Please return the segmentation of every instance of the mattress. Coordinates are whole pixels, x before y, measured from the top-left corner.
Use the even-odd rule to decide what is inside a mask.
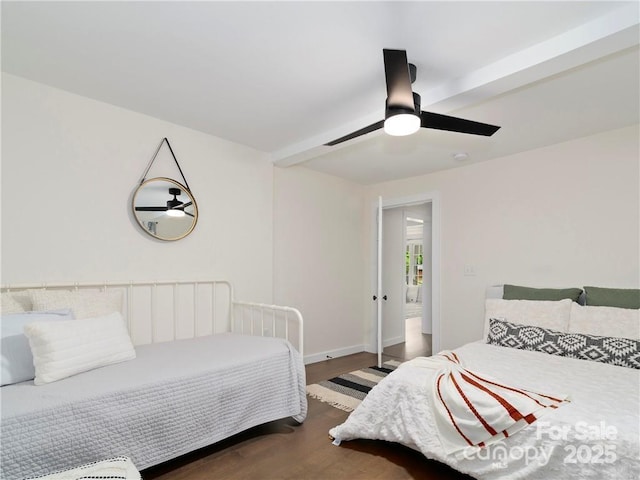
[[[100,368],[42,386],[35,386],[32,381],[2,387],[0,391],[2,418],[0,429],[2,444],[0,477],[7,480],[46,474],[109,457],[126,456],[141,470],[221,440],[254,426],[281,418],[292,417],[302,423],[307,413],[304,365],[298,352],[285,340],[227,333],[218,335],[136,347],[136,360]]]
[[[571,400],[508,438],[467,456],[447,455],[438,436],[430,399],[434,373],[409,363],[390,374],[374,388],[344,423],[330,430],[337,443],[358,438],[383,440],[401,443],[420,451],[428,458],[437,460],[478,479],[548,479],[552,478],[575,479],[637,479],[640,473],[640,440],[639,425],[640,371],[612,365],[490,345],[476,342],[454,350],[465,368],[488,375],[508,385],[551,394],[567,393]]]

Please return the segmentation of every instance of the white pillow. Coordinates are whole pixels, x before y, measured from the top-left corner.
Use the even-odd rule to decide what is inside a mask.
[[[601,306],[584,306],[573,304],[571,310],[568,332],[573,333],[580,333],[600,336],[635,339],[640,341],[640,310],[634,309],[621,308]]]
[[[27,312],[4,315],[0,318],[0,354],[1,360],[0,385],[7,385],[32,380],[35,374],[33,359],[28,339],[23,332],[25,325],[36,321],[43,322],[50,322],[64,320],[73,320],[73,315],[70,309],[51,312]]]
[[[69,308],[73,310],[76,319],[94,318],[116,312],[121,312],[122,306],[122,297],[121,292],[117,291],[104,292],[96,291],[89,291],[49,290],[29,290],[29,292],[34,310],[54,310],[64,308]]]
[[[2,315],[6,314],[21,313],[27,311],[33,310],[30,297],[28,293],[23,291],[17,292],[2,292],[0,297],[1,309]]]
[[[568,329],[572,300],[568,299],[553,301],[511,300],[488,298],[485,302],[485,324],[483,337],[486,341],[489,329],[489,319],[493,318],[506,321],[517,324],[536,326],[565,333]]]
[[[35,366],[35,385],[42,385],[100,367],[136,358],[136,354],[123,319],[119,311],[105,316],[89,319],[54,322],[37,322],[26,325],[24,330],[30,344]]]

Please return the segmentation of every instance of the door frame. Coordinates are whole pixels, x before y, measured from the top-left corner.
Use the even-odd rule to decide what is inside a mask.
[[[440,351],[441,337],[441,320],[440,316],[441,304],[441,240],[441,223],[440,200],[439,192],[433,191],[404,197],[386,198],[382,197],[382,210],[392,208],[407,206],[412,206],[425,203],[431,203],[432,211],[432,253],[431,257],[432,271],[431,297],[432,301],[431,315],[432,319],[432,350],[434,354]],[[377,256],[378,234],[378,198],[376,197],[372,205],[372,245],[376,246],[372,253],[372,284],[376,293],[378,288],[377,281],[379,268]],[[371,343],[376,353],[380,353],[378,347],[379,325],[376,305],[372,310],[374,314],[371,317],[371,331],[375,333],[375,337]]]

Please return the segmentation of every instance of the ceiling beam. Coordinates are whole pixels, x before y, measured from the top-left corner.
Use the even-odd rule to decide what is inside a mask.
[[[453,81],[421,93],[423,109],[446,113],[476,104],[506,92],[522,87],[637,45],[640,37],[639,19],[640,15],[640,4],[633,3],[547,40],[499,60]],[[381,112],[374,112],[353,121],[286,147],[270,154],[274,164],[284,167],[294,165],[380,134],[381,130],[332,147],[323,146],[328,142],[379,120]]]

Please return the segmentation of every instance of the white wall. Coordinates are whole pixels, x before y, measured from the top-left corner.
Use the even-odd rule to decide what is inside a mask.
[[[441,197],[441,348],[453,348],[481,337],[485,288],[490,284],[507,283],[544,287],[568,287],[590,285],[637,288],[640,283],[640,161],[638,125],[511,156],[423,176],[367,187],[366,209],[370,209],[379,194],[388,199],[438,190]],[[464,265],[474,266],[476,276],[463,276]],[[372,232],[370,216],[365,216],[366,232]],[[367,262],[368,276],[372,275],[371,262]],[[373,239],[367,234],[368,252]]]
[[[273,166],[264,154],[196,131],[3,73],[2,83],[2,283],[32,282],[162,280],[204,278],[229,279],[235,284],[237,298],[266,302],[272,299]],[[158,241],[144,233],[131,217],[131,196],[162,137],[168,137],[198,203],[199,221],[191,236],[176,242]],[[151,177],[166,174],[182,181],[165,145],[151,171]]]
[[[411,179],[364,187],[301,167],[275,170],[264,154],[205,134],[3,73],[2,80],[2,266],[2,283],[115,280],[183,279],[196,277],[225,278],[235,283],[237,298],[298,306],[306,319],[306,349],[309,361],[359,351],[371,336],[372,206],[379,193],[389,199],[427,192],[440,192],[442,243],[442,348],[451,348],[480,337],[485,286],[505,282],[534,286],[581,286],[587,284],[626,287],[639,286],[640,176],[637,126],[597,135],[538,150]],[[162,137],[168,136],[198,203],[201,218],[192,235],[175,243],[153,240],[135,225],[130,213],[131,195]],[[165,151],[151,174],[176,177]],[[463,265],[475,266],[476,277],[463,276]]]
[[[364,285],[369,283],[363,271],[365,257],[369,251],[363,249],[365,243],[363,223],[365,216],[363,200],[365,191],[362,186],[301,167],[275,168],[274,176],[274,299],[277,303],[296,306],[305,318],[305,351],[308,362],[326,359],[326,355],[335,356],[363,351],[363,325],[365,296]]]

